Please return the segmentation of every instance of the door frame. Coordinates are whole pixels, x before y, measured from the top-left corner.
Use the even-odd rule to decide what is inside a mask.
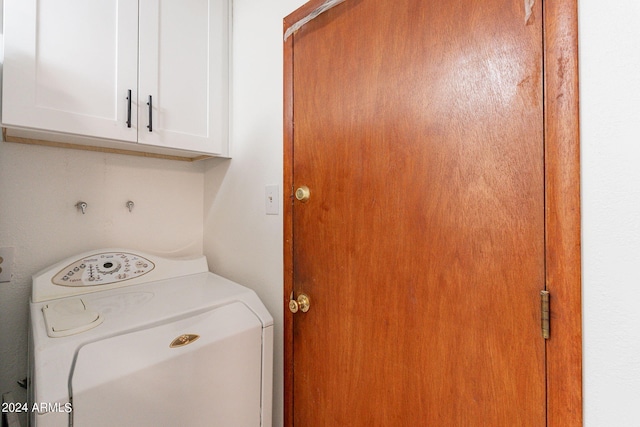
[[[545,221],[545,272],[546,289],[551,295],[551,337],[546,341],[547,427],[571,427],[583,425],[582,376],[581,252],[579,107],[578,56],[578,23],[577,0],[543,1],[544,121]],[[286,196],[283,210],[284,256],[283,316],[284,322],[284,427],[293,427],[293,317],[288,309],[288,301],[293,290],[293,118],[293,35],[284,42],[283,96],[284,100],[283,127],[283,192]],[[283,21],[284,31],[322,5],[326,0],[311,0],[289,15]]]

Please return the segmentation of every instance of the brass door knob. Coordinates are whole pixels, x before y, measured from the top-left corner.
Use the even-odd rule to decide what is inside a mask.
[[[301,311],[304,313],[308,312],[310,307],[310,300],[308,296],[304,294],[300,294],[297,299],[298,304]]]
[[[301,311],[304,313],[308,312],[310,307],[310,300],[308,296],[304,294],[300,294],[297,299],[293,299],[293,291],[291,297],[289,301],[289,308],[292,313],[298,313],[296,312]]]
[[[305,202],[309,200],[310,195],[310,191],[308,187],[306,186],[301,186],[295,191],[295,195],[296,199],[302,202]]]
[[[290,299],[289,304],[289,308],[291,312],[295,314],[296,313],[299,311],[299,306],[298,302],[294,299]]]

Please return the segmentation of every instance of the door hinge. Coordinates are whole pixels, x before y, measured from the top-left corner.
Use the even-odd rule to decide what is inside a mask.
[[[540,294],[541,296],[541,324],[542,336],[545,340],[550,338],[550,307],[549,302],[550,298],[550,294],[547,290],[542,290]]]

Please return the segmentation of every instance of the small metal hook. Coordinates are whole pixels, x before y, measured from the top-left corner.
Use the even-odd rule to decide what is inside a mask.
[[[132,212],[134,206],[134,202],[130,200],[126,203],[126,206],[129,210],[129,212]]]
[[[75,204],[77,209],[82,211],[82,214],[85,214],[87,209],[88,205],[86,202],[80,201]]]

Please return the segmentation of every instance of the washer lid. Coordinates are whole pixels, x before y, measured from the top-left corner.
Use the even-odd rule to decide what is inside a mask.
[[[73,401],[73,425],[94,427],[179,425],[190,426],[261,426],[262,387],[263,353],[263,333],[262,322],[244,302],[236,301],[165,323],[86,343],[78,348],[68,384]],[[171,344],[184,338],[184,345],[178,347]],[[199,339],[187,338],[199,335]]]
[[[88,310],[83,300],[79,298],[72,298],[43,306],[42,310],[44,317],[47,333],[49,337],[57,338],[77,334],[93,328],[99,325],[103,322],[103,318],[101,314],[92,310]]]

